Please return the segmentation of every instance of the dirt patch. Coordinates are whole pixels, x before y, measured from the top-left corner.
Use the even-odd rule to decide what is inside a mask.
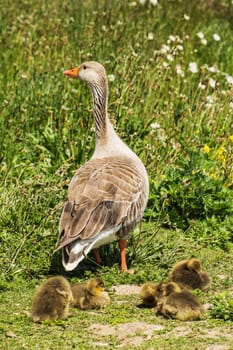
[[[142,287],[135,285],[117,285],[112,287],[112,291],[119,295],[130,295],[139,294],[140,288]]]
[[[204,320],[197,322],[186,322],[166,331],[166,322],[162,319],[161,324],[155,324],[141,321],[129,322],[116,325],[109,325],[97,323],[91,325],[88,330],[96,338],[93,344],[97,347],[101,347],[103,348],[108,346],[108,337],[113,337],[118,344],[114,348],[122,348],[128,346],[129,348],[140,347],[140,345],[152,338],[163,338],[164,340],[172,337],[177,338],[187,337],[200,340],[209,338],[216,343],[207,346],[206,350],[229,350],[233,348],[229,344],[233,339],[233,335],[231,326],[221,327],[208,327],[206,321]],[[140,289],[142,287],[135,285],[121,285],[113,286],[111,290],[116,294],[123,297],[116,301],[119,304],[128,303],[128,300],[124,300],[124,296],[132,295],[139,295]],[[205,303],[205,309],[207,310],[211,308],[211,304]]]
[[[221,344],[216,344],[214,345],[210,345],[206,347],[206,350],[231,350],[232,348],[232,347],[227,345]]]
[[[89,327],[89,331],[93,334],[100,336],[114,336],[122,343],[117,347],[120,348],[126,346],[126,345],[131,346],[137,346],[141,345],[143,341],[150,339],[155,331],[159,331],[164,329],[163,325],[156,324],[158,325],[149,324],[145,322],[136,321],[138,322],[125,323],[118,325],[114,326],[99,324],[94,324]]]

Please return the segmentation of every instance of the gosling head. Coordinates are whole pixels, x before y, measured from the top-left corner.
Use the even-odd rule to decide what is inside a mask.
[[[162,288],[163,296],[168,296],[173,293],[178,293],[182,291],[182,290],[178,284],[174,282],[170,282],[168,283],[163,285]]]
[[[85,82],[92,87],[95,87],[96,85],[100,85],[100,87],[104,80],[105,82],[106,80],[106,74],[105,69],[100,63],[93,61],[88,61],[90,62],[85,62],[83,63],[78,67],[68,70],[64,71],[64,75],[74,78],[78,78]]]
[[[87,288],[88,292],[94,296],[100,296],[105,289],[105,286],[103,281],[99,278],[91,278],[87,283]]]
[[[202,271],[202,267],[199,259],[193,258],[189,260],[187,264],[188,269],[191,270],[192,270],[198,273]]]

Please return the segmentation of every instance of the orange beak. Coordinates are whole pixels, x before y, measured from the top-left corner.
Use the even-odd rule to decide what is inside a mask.
[[[68,70],[64,71],[64,74],[67,76],[74,78],[78,78],[79,68],[78,66],[77,68],[75,68]]]

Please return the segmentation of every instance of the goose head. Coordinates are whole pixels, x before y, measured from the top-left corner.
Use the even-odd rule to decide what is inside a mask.
[[[88,61],[90,62],[85,62],[83,63],[78,67],[69,70],[63,71],[66,76],[78,79],[78,78],[88,84],[89,86],[94,87],[97,85],[101,85],[102,82],[107,80],[106,75],[105,69],[100,63],[93,61]]]

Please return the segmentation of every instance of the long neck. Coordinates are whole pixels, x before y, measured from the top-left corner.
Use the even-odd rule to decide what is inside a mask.
[[[108,93],[108,87],[107,82],[105,78],[101,78],[103,79],[97,84],[91,86],[91,90],[93,98],[93,110],[95,126],[96,138],[96,142],[100,141],[100,140],[104,141],[107,135],[108,127],[110,123],[107,113]]]

